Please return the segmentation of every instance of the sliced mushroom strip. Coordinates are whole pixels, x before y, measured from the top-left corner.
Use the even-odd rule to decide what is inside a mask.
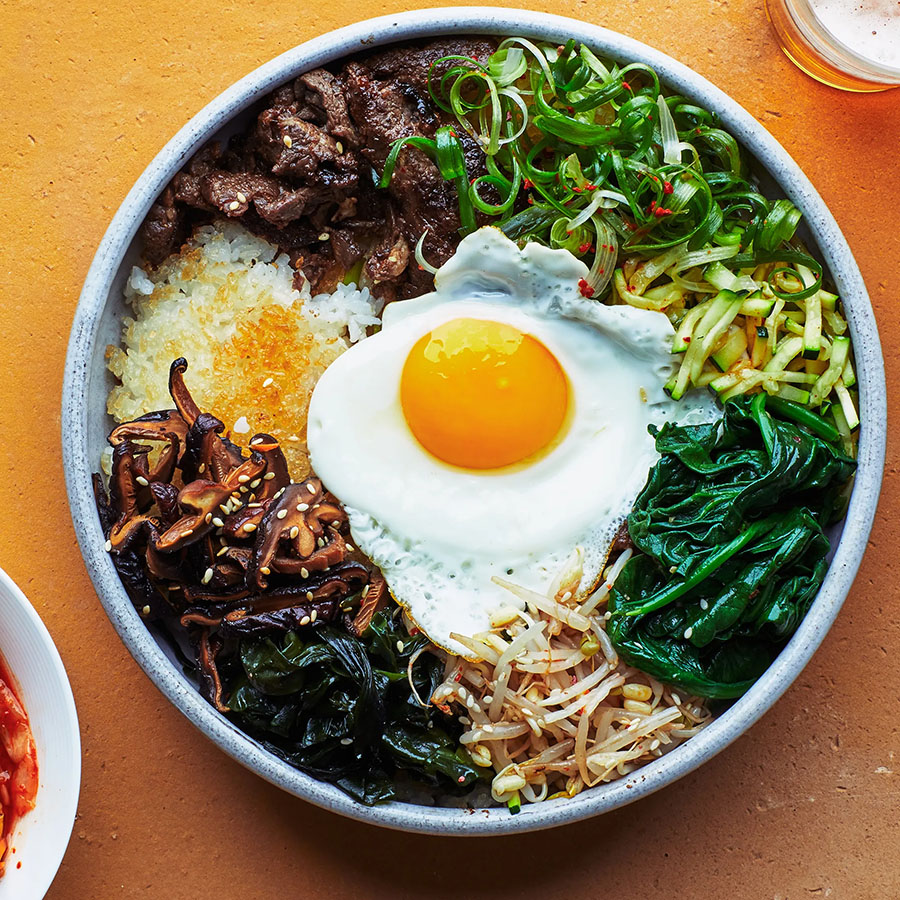
[[[197,663],[201,678],[201,684],[204,694],[219,712],[226,713],[231,710],[224,702],[222,683],[216,663],[216,659],[222,647],[221,638],[216,634],[211,634],[210,628],[201,628],[199,639],[196,646]]]
[[[346,519],[344,512],[323,490],[321,483],[317,478],[308,478],[302,482],[290,485],[270,504],[260,524],[261,536],[257,543],[250,575],[257,587],[264,588],[270,575],[281,566],[291,569],[291,574],[302,574],[302,569],[310,570],[308,566],[287,564],[285,560],[307,561],[320,549],[326,546]]]

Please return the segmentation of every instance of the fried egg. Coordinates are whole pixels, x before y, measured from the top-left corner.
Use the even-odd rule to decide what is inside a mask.
[[[315,387],[309,408],[308,445],[313,469],[347,510],[354,542],[382,571],[393,596],[434,643],[457,655],[472,655],[452,634],[472,635],[489,630],[498,610],[523,604],[494,580],[509,579],[543,594],[574,551],[582,556],[581,591],[587,593],[600,578],[610,544],[657,457],[648,426],[674,418],[677,406],[662,390],[672,371],[672,327],[664,314],[622,306],[607,306],[582,296],[578,283],[588,275],[585,265],[567,252],[529,243],[522,250],[495,228],[485,227],[464,239],[451,259],[436,273],[433,293],[387,305],[381,331],[351,348],[330,365]]]

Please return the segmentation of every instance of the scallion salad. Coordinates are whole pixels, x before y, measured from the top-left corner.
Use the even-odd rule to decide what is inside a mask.
[[[770,200],[759,192],[737,140],[719,126],[715,115],[680,95],[664,93],[653,69],[639,62],[622,66],[606,63],[572,39],[563,47],[514,37],[503,40],[485,65],[461,55],[442,58],[432,67],[428,86],[434,103],[457,123],[440,127],[433,139],[412,135],[394,143],[379,184],[387,187],[402,151],[409,146],[428,154],[457,189],[462,234],[471,233],[482,221],[498,225],[511,239],[567,249],[590,266],[581,292],[606,303],[622,303],[666,313],[676,330],[672,351],[682,359],[666,390],[677,400],[690,388],[709,387],[724,400],[761,390],[813,410],[839,432],[845,451],[852,452],[859,419],[855,377],[847,325],[838,296],[822,287],[823,268],[794,235],[802,213],[787,199]],[[486,172],[469,181],[459,130],[464,129],[484,151]],[[419,264],[429,269],[420,240],[416,254]]]

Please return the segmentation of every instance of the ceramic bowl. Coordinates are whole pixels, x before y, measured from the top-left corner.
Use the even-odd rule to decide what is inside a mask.
[[[34,810],[20,819],[12,836],[5,874],[0,881],[0,900],[41,900],[49,888],[62,860],[72,831],[80,788],[81,754],[78,722],[72,692],[59,654],[46,628],[22,592],[4,572],[0,569],[0,650],[7,670],[15,682],[14,689],[28,714],[38,754],[39,786]]]
[[[775,702],[806,664],[834,620],[858,570],[873,518],[883,470],[886,404],[882,355],[869,299],[850,250],[828,209],[797,165],[756,120],[709,81],[664,54],[630,38],[581,21],[535,12],[477,7],[404,12],[363,22],[321,36],[286,52],[234,84],[186,124],[151,163],[128,194],[103,239],[85,283],[72,329],[63,396],[64,462],[72,514],[87,567],[108,614],[129,650],[162,692],[215,743],[241,763],[291,793],[336,812],[379,825],[436,834],[480,834],[522,832],[574,821],[618,807],[660,788],[699,766],[739,736]],[[574,36],[604,57],[650,64],[668,87],[717,112],[723,124],[748,148],[761,180],[790,198],[803,212],[808,243],[826,264],[845,303],[856,353],[862,418],[858,472],[843,532],[818,598],[791,642],[755,686],[700,734],[671,753],[616,782],[591,789],[570,800],[544,802],[513,816],[504,808],[477,812],[394,803],[367,809],[332,786],[315,781],[266,752],[208,705],[136,614],[106,553],[91,491],[90,474],[96,470],[110,424],[105,415],[105,399],[111,384],[103,359],[106,346],[119,340],[124,279],[139,253],[134,236],[153,199],[194,152],[210,139],[228,135],[248,119],[248,107],[274,88],[305,71],[359,51],[394,42],[463,33],[526,36],[561,43]]]

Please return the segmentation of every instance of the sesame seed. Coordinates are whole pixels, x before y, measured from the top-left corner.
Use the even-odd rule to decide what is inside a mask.
[[[204,519],[205,523],[208,524],[212,521],[212,515],[211,513],[207,513]]]
[[[136,478],[137,483],[143,486],[149,486],[149,481],[144,477],[139,475]]]
[[[299,503],[296,508],[298,512],[304,512],[308,510],[309,508],[309,504],[303,503]]]
[[[465,700],[468,695],[468,691],[464,686],[460,686],[457,692],[458,695],[461,700]]]
[[[530,709],[526,708],[523,708],[522,712],[524,716],[529,717],[533,717],[533,713]]]
[[[317,544],[320,548],[325,546],[326,544],[325,539],[320,537],[317,541]]]
[[[348,552],[354,552],[355,548],[353,545],[348,542],[345,545]]]
[[[276,514],[276,518],[280,520],[283,520],[287,515],[287,510],[281,509],[283,510],[279,510]]]
[[[216,556],[219,557],[227,553],[228,549],[229,549],[227,545],[221,547],[219,551],[217,552]]]
[[[690,626],[684,630],[684,639],[689,640],[693,634],[693,630]]]
[[[331,523],[334,528],[338,528],[340,526],[340,522],[339,520],[335,520]]]
[[[219,508],[224,515],[229,515],[231,511],[231,507],[230,504],[219,504]]]
[[[151,609],[149,605],[145,605],[142,609],[142,614],[145,616],[149,615],[151,611]]]
[[[343,746],[348,746],[352,744],[352,739],[348,738],[342,738],[340,742]]]
[[[239,488],[239,498],[241,494],[245,494],[249,492],[249,490],[245,485],[241,485]]]
[[[110,540],[105,541],[105,548],[106,552],[110,552],[112,549],[112,544]]]
[[[267,576],[271,574],[271,570],[268,566],[264,566],[260,568],[260,571],[263,575]]]
[[[340,141],[336,141],[335,144],[336,149],[339,154],[342,154],[344,151],[343,145]]]
[[[309,576],[309,571],[305,567],[301,567],[300,574],[303,579],[307,579]]]
[[[263,383],[262,387],[265,388],[269,386],[273,383],[274,379],[271,377],[267,377]]]
[[[230,211],[234,211],[238,209],[239,208],[241,204],[236,200],[230,203],[228,207]]]
[[[651,751],[655,750],[660,746],[660,742],[658,739],[654,739],[651,743],[650,745],[650,749]]]
[[[300,625],[303,626],[310,624],[310,617],[307,615],[300,619]]]
[[[296,539],[299,534],[299,526],[293,526],[290,531],[290,539]]]
[[[705,598],[701,598],[699,604],[702,611],[706,611],[707,610],[709,605],[707,600]]]
[[[322,242],[330,240],[330,236],[327,232],[323,232],[319,234],[318,239]]]
[[[313,609],[310,615],[310,621],[313,622],[317,619],[317,614],[318,616],[317,610]]]
[[[473,709],[476,707],[477,703],[474,697],[470,696],[469,697],[466,702],[468,708]]]
[[[198,472],[199,474],[203,474],[206,470],[206,465],[205,463],[201,463],[198,467]]]
[[[366,598],[369,592],[370,587],[371,586],[367,584],[362,590],[361,595],[362,598]]]
[[[262,504],[258,502],[252,502],[248,503],[248,508],[253,508],[257,509],[262,508]]]
[[[486,694],[482,699],[484,704],[485,704],[489,705],[493,700],[493,696],[489,694]]]
[[[243,474],[239,476],[238,477],[238,482],[242,484],[244,484],[250,481],[250,480],[249,476]]]
[[[219,517],[212,518],[212,524],[218,528],[223,528],[225,524],[223,519]]]
[[[180,535],[181,538],[185,538],[191,536],[193,533],[193,529],[190,529],[183,531]]]
[[[288,148],[292,148],[292,140],[289,135],[284,135],[283,137],[283,141],[284,145]]]
[[[300,441],[299,437],[295,435],[290,435],[288,438],[289,441],[296,442]]]
[[[458,719],[459,722],[464,725],[471,725],[471,721],[468,717],[464,716],[459,716]]]
[[[276,477],[274,472],[268,472],[263,476],[263,480],[268,481],[272,480]]]
[[[247,202],[247,198],[245,194],[244,193],[239,191],[236,196],[237,196],[238,201],[243,204]]]
[[[202,579],[202,582],[204,585],[209,583],[214,575],[214,571],[212,567],[208,567],[206,570]]]
[[[401,639],[396,642],[396,648],[399,653],[403,652],[405,647],[404,643]]]
[[[307,490],[308,490],[310,494],[315,495],[317,491],[315,487],[311,484],[307,484]]]
[[[251,522],[248,522],[243,525],[243,530],[249,533],[254,531],[257,529],[257,525]]]
[[[563,603],[567,602],[572,596],[572,592],[570,591],[566,591],[562,596],[560,599]]]
[[[306,597],[308,601],[312,601],[314,598],[314,596],[312,591],[307,591],[306,593]]]
[[[680,706],[682,701],[680,697],[677,693],[672,693],[671,698],[674,704]]]
[[[261,479],[257,478],[250,483],[250,487],[253,488],[257,488],[261,483]]]

